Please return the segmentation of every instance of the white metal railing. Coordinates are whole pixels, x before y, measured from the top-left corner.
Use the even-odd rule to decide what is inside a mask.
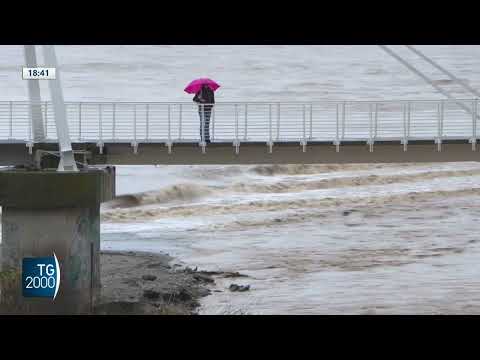
[[[405,144],[410,140],[431,140],[439,144],[445,139],[467,140],[475,144],[477,140],[479,111],[478,99],[460,100],[360,101],[280,102],[242,102],[232,103],[224,102],[215,104],[211,112],[209,133],[211,142],[230,142],[237,146],[246,142],[264,142],[271,145],[278,142],[298,142],[303,145],[313,141],[331,142],[338,145],[345,141],[365,141],[372,146],[375,141],[400,141]],[[66,102],[67,116],[72,142],[93,142],[99,144],[114,142],[128,142],[134,144],[156,142],[169,144],[193,142],[202,144],[199,109],[195,103],[164,102],[149,103],[109,102]],[[0,102],[0,142],[10,142],[33,143],[30,102]],[[45,142],[56,142],[57,138],[52,105],[48,102],[42,102],[41,106],[46,138]]]

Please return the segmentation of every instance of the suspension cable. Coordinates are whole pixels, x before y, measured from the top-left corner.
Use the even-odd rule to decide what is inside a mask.
[[[384,45],[377,45],[382,49],[401,63],[418,76],[422,78],[422,79],[433,87],[444,96],[453,101],[460,107],[464,110],[471,115],[473,115],[472,110],[467,106],[458,100],[448,92],[433,82],[430,78],[420,71],[413,66],[397,54],[386,46]],[[480,119],[480,114],[476,116]]]
[[[475,96],[480,98],[480,92],[473,88],[463,81],[458,78],[452,73],[444,68],[434,61],[428,57],[423,53],[411,45],[405,45],[406,47],[419,56],[436,68],[448,76],[466,90],[475,95]]]

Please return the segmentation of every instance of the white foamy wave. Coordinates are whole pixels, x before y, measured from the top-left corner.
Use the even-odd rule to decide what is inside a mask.
[[[438,197],[444,198],[474,195],[480,195],[480,188],[462,188],[454,190],[435,190],[419,192],[403,192],[393,195],[388,195],[381,193],[377,195],[373,193],[369,196],[343,197],[331,197],[291,200],[293,199],[282,199],[273,201],[261,200],[246,201],[241,203],[221,204],[218,203],[209,205],[203,204],[193,204],[178,206],[144,209],[145,208],[119,209],[102,212],[102,221],[116,222],[131,221],[145,221],[151,219],[158,219],[170,217],[177,217],[223,215],[230,215],[238,213],[271,212],[315,208],[322,208],[346,206],[353,206],[361,204],[365,206],[381,206],[393,202],[407,204],[416,201],[422,201],[433,198]]]
[[[164,205],[176,202],[185,202],[207,198],[211,198],[236,194],[295,193],[323,189],[328,189],[349,187],[408,183],[425,180],[431,180],[443,178],[472,176],[480,175],[480,169],[469,169],[465,170],[450,170],[439,171],[425,170],[414,173],[394,174],[366,174],[355,176],[341,176],[323,179],[286,179],[278,178],[277,182],[265,183],[257,182],[250,180],[232,183],[227,182],[222,185],[215,185],[184,183],[168,186],[158,190],[139,193],[122,195],[105,205],[104,209],[128,208],[149,205]],[[291,170],[296,170],[294,166]]]
[[[425,180],[464,176],[471,176],[480,175],[480,169],[470,169],[472,170],[450,171],[428,171],[410,174],[392,175],[378,175],[374,174],[361,176],[347,177],[338,177],[338,178],[302,181],[289,180],[285,181],[281,181],[271,184],[260,184],[252,182],[241,182],[235,184],[230,188],[236,192],[243,192],[252,193],[256,192],[263,193],[275,193],[296,192],[321,189],[335,188],[356,186],[379,185],[402,183],[413,182],[421,180]]]
[[[261,165],[253,166],[249,171],[253,173],[264,176],[287,175],[299,175],[303,174],[307,175],[341,171],[345,171],[366,170],[384,168],[413,167],[418,166],[420,164],[408,163],[403,164],[289,164]]]
[[[115,199],[105,205],[105,208],[128,208],[143,205],[168,203],[174,201],[185,201],[192,200],[207,196],[212,193],[213,189],[212,187],[185,183],[183,184],[173,185],[157,191],[151,191],[135,194],[128,194],[119,196]]]

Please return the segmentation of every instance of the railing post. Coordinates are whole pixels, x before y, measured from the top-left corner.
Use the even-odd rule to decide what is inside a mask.
[[[236,104],[234,105],[235,113],[235,144],[239,143],[238,142],[238,125],[238,104]]]
[[[182,113],[183,109],[183,105],[181,104],[179,104],[179,140],[183,139],[182,138],[182,119],[183,115]]]
[[[372,152],[373,152],[373,107],[371,103],[369,105],[369,142],[368,140],[369,147],[369,151]]]
[[[146,104],[146,141],[150,140],[149,139],[149,104]]]
[[[32,125],[33,117],[29,116],[28,119],[29,119],[28,124],[28,142],[31,144],[33,136],[33,127]]]
[[[475,151],[476,149],[477,136],[476,132],[477,128],[478,106],[477,107],[478,102],[478,99],[474,99],[472,105],[472,141],[471,139],[472,146],[472,150]]]
[[[441,100],[437,107],[437,114],[438,112],[437,120],[437,138],[436,142],[437,146],[437,151],[441,151],[442,140],[443,128],[444,105],[444,102],[445,101]]]
[[[340,118],[339,114],[340,110],[340,104],[338,103],[336,103],[336,138],[335,142],[337,153],[339,150],[340,138],[339,129],[340,131],[340,126],[339,122]]]
[[[13,103],[11,100],[9,103],[9,139],[13,139]]]
[[[440,137],[440,132],[441,114],[441,100],[437,105],[437,139],[441,138]]]
[[[102,128],[102,104],[99,104],[98,108],[99,130],[99,140],[102,141],[102,137],[103,133]]]
[[[134,139],[135,145],[137,142],[137,117],[136,104],[133,104],[134,120],[134,127],[133,131],[134,135]]]
[[[103,131],[102,112],[102,104],[100,103],[98,108],[99,114],[99,138],[100,154],[104,153],[103,152]]]
[[[306,107],[305,109],[306,105],[304,103],[302,106],[303,123],[303,140],[305,144],[306,138]]]
[[[114,102],[112,105],[112,136],[114,141],[115,141],[116,135],[116,105]]]
[[[374,138],[377,138],[378,132],[378,103],[375,103],[375,107],[374,124]]]
[[[445,107],[445,103],[443,100],[441,103],[441,117],[440,128],[440,132],[441,140],[443,140],[443,135],[444,123]]]
[[[79,140],[83,139],[82,138],[82,104],[80,101],[79,106],[79,110],[78,108],[79,112]]]
[[[310,140],[314,139],[313,138],[313,104],[310,104]]]
[[[272,104],[269,104],[269,140],[268,145],[269,147],[269,151],[271,154],[273,145],[272,138]]]
[[[49,102],[45,101],[45,117],[44,115],[45,121],[45,138],[48,139],[48,103]]]
[[[412,105],[410,101],[407,101],[406,115],[406,130],[407,138],[411,137],[410,136],[410,126],[412,110]]]
[[[168,139],[169,145],[171,142],[171,104],[168,104]]]
[[[406,115],[407,110],[406,107],[407,107],[406,103],[403,102],[402,108],[403,128],[403,145],[404,151],[407,151],[408,142],[407,127],[407,113]]]
[[[277,103],[277,132],[276,137],[277,141],[279,141],[280,129],[280,103]]]
[[[201,113],[201,130],[200,132],[201,136],[200,143],[203,148],[205,147],[205,133],[204,129],[205,125],[205,117],[204,108],[204,104],[202,104],[200,105]]]
[[[271,143],[272,139],[272,106],[273,105],[269,104],[269,140]]]
[[[168,133],[168,138],[166,146],[168,147],[168,153],[171,154],[172,150],[171,130],[171,108],[172,104],[168,104],[167,107],[167,117],[168,123],[167,121],[168,129],[167,127]]]
[[[138,154],[137,132],[137,112],[136,105],[137,104],[133,103],[133,142],[131,143],[132,149],[133,147],[133,152],[135,155]]]
[[[341,137],[343,141],[345,137],[345,129],[346,111],[346,102],[343,102],[342,107],[342,135]]]
[[[244,141],[247,141],[248,117],[248,104],[245,104],[245,111],[244,128]]]
[[[233,144],[235,147],[235,152],[238,156],[239,152],[239,144],[240,146],[239,137],[239,121],[238,104],[234,104],[235,120],[235,141],[234,139]]]
[[[302,106],[303,124],[303,138],[301,142],[303,152],[306,152],[306,143],[307,145],[306,136],[306,104],[303,104]]]
[[[216,140],[215,139],[215,107],[213,107],[212,110],[212,141]]]
[[[410,133],[411,117],[411,102],[409,101],[407,105],[407,137],[410,137]]]

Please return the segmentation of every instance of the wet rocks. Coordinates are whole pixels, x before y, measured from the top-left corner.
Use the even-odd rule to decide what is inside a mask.
[[[203,288],[198,290],[198,296],[203,297],[205,297],[211,294],[211,291],[208,289]]]
[[[210,276],[199,273],[197,273],[193,275],[193,278],[197,281],[207,283],[214,283],[214,281]]]
[[[155,262],[157,263],[154,263],[146,265],[146,267],[150,269],[161,268],[169,269],[170,267],[170,266],[160,262]]]
[[[148,281],[153,281],[157,279],[157,276],[152,275],[148,274],[144,275],[142,277],[143,280]]]
[[[212,271],[202,271],[198,273],[210,276],[220,276],[224,278],[231,278],[244,277],[248,277],[248,275],[242,274],[238,272]]]
[[[192,300],[192,296],[186,289],[182,288],[176,291],[165,293],[162,296],[163,300],[169,303],[184,302],[186,302]]]
[[[124,278],[123,283],[133,287],[138,287],[138,284],[136,280],[134,279],[125,279]]]
[[[238,291],[239,287],[237,284],[231,284],[229,288],[229,290],[233,292]]]
[[[190,274],[197,272],[198,268],[199,267],[196,267],[193,269],[189,267],[186,267],[184,271],[185,273]]]
[[[223,275],[224,278],[233,278],[244,277],[248,277],[248,276],[244,274],[240,274],[239,272],[224,272]]]
[[[357,212],[358,214],[359,210],[355,209],[348,209],[343,211],[342,210],[342,215],[344,216],[348,216],[352,214],[353,213]]]
[[[146,298],[151,300],[155,300],[159,298],[160,298],[161,293],[155,290],[150,289],[146,289],[145,291],[144,289],[143,296]]]
[[[250,285],[243,285],[231,284],[229,288],[230,291],[235,292],[244,292],[250,290]]]

